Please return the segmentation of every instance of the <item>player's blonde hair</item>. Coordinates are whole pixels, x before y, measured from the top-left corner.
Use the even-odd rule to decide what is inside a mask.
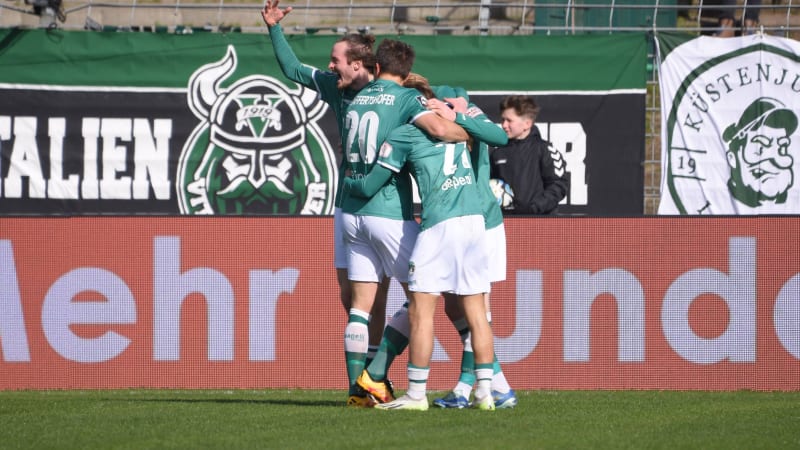
[[[435,97],[427,78],[417,73],[411,72],[405,80],[403,84],[404,87],[418,90],[421,93],[428,99]]]

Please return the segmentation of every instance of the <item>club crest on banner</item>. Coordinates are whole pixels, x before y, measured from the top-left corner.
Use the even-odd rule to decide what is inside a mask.
[[[800,47],[796,41],[763,35],[736,38],[699,37],[678,46],[664,58],[659,71],[662,106],[662,173],[660,214],[719,215],[800,214],[800,188],[796,179],[800,172],[800,138],[798,134],[798,114],[800,110]]]
[[[187,99],[191,110],[200,121],[185,143],[178,164],[177,189],[181,214],[331,214],[333,210],[333,195],[335,172],[333,149],[316,122],[327,111],[327,105],[319,99],[315,91],[302,87],[292,90],[270,76],[253,75],[235,80],[227,87],[221,87],[236,70],[237,58],[234,46],[229,46],[225,56],[219,61],[204,65],[194,72],[189,81]]]

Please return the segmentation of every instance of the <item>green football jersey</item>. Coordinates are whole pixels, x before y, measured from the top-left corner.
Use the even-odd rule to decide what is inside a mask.
[[[347,108],[344,125],[345,138],[344,145],[350,176],[357,179],[367,175],[376,162],[378,150],[392,130],[404,124],[411,123],[422,114],[430,113],[424,106],[424,99],[416,90],[405,88],[392,81],[379,79],[370,83],[359,92]],[[343,194],[341,207],[344,212],[360,215],[376,216],[401,220],[413,220],[413,194],[411,181],[407,172],[401,172],[391,178],[374,196],[367,198]]]
[[[433,140],[413,125],[405,125],[394,130],[381,148],[378,163],[395,172],[400,172],[407,166],[417,182],[422,205],[421,220],[421,229],[426,229],[444,220],[469,215],[482,215],[483,211],[482,197],[479,192],[466,142],[448,143]]]

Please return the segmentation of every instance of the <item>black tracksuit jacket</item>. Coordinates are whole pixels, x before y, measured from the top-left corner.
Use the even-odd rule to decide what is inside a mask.
[[[543,140],[535,125],[526,138],[509,140],[506,146],[490,149],[491,177],[501,179],[510,185],[514,195],[513,204],[502,211],[505,215],[514,214],[542,215],[555,213],[559,202],[565,197],[568,191],[569,183],[565,175],[565,161],[556,150],[552,155],[549,142]]]

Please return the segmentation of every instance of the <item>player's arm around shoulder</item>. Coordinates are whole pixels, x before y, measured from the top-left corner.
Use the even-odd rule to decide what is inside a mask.
[[[467,140],[469,137],[468,133],[460,126],[453,121],[444,118],[435,113],[427,113],[417,117],[414,124],[431,136],[439,140],[447,142],[461,142]]]
[[[474,138],[491,146],[505,146],[508,142],[508,136],[499,124],[492,122],[486,114],[476,105],[471,104],[462,111],[456,111],[455,123],[461,126]]]

